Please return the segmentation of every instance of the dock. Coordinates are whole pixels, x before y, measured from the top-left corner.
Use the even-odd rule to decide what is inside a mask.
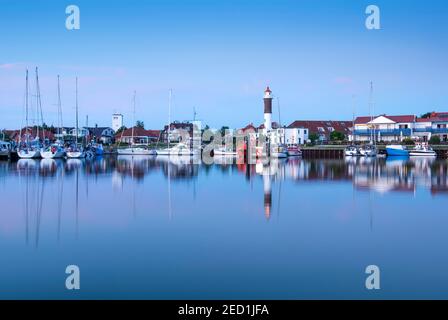
[[[345,145],[325,145],[321,146],[306,147],[302,148],[303,158],[328,159],[341,159],[345,156],[344,152],[346,147]],[[448,146],[433,146],[433,150],[437,153],[437,158],[444,159],[448,159]],[[380,145],[376,147],[380,153],[385,153],[386,146]]]

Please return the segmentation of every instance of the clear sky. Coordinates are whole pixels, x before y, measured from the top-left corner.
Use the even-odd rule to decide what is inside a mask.
[[[23,117],[25,69],[29,67],[33,78],[35,65],[39,67],[45,122],[56,124],[57,74],[61,75],[64,125],[74,125],[74,77],[79,76],[80,117],[89,116],[90,125],[110,126],[113,111],[124,113],[126,125],[131,125],[133,89],[137,91],[137,118],[143,120],[148,128],[160,128],[167,122],[168,89],[174,90],[172,119],[191,120],[195,106],[198,118],[213,127],[228,126],[241,127],[250,122],[261,124],[263,117],[262,94],[266,85],[270,85],[274,95],[280,97],[282,124],[288,124],[297,119],[318,119],[351,120],[353,110],[353,95],[357,96],[357,115],[368,115],[369,81],[374,81],[376,113],[399,114],[419,114],[433,110],[448,111],[448,51],[448,5],[447,1],[351,0],[149,0],[103,1],[95,0],[52,1],[0,0],[0,128],[15,128],[21,125]],[[69,31],[65,28],[65,7],[70,4],[78,5],[81,12],[81,30]],[[371,3],[381,8],[381,30],[366,30],[365,25],[365,8]],[[277,106],[275,102],[273,120],[278,120]]]

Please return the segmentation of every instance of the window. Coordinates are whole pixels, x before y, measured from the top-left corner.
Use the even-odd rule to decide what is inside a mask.
[[[307,130],[305,128],[304,132],[305,136],[307,134]]]
[[[408,129],[408,125],[406,124],[401,124],[400,126],[399,124],[399,129]]]
[[[322,127],[318,127],[318,131],[321,132],[325,132],[325,129]]]
[[[329,132],[333,132],[334,130],[334,128],[333,127],[329,127],[327,128]]]

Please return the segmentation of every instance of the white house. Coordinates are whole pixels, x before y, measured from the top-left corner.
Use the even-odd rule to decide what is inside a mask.
[[[401,141],[406,138],[412,138],[417,116],[413,115],[407,115],[395,116],[381,115],[372,118],[367,116],[356,118],[354,124],[354,137],[356,141],[371,141],[369,140],[390,142],[393,141]]]

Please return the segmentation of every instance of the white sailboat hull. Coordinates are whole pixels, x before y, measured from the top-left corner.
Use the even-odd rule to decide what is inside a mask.
[[[18,152],[18,156],[23,159],[31,159],[40,158],[41,156],[40,151],[38,150],[19,150]]]
[[[156,150],[157,155],[160,156],[193,156],[199,154],[199,151],[197,150],[193,150],[186,148],[177,148],[173,147],[175,148],[169,148],[158,150]]]
[[[67,158],[74,159],[84,158],[87,155],[82,151],[69,151],[71,152],[66,152],[66,154]]]
[[[155,150],[151,150],[140,148],[125,148],[123,149],[118,149],[117,152],[120,155],[145,155],[149,156],[156,155],[156,154]]]
[[[41,152],[41,157],[44,159],[50,159],[63,158],[65,156],[65,152],[63,151],[57,150],[59,151],[53,152],[49,151],[45,151]]]

